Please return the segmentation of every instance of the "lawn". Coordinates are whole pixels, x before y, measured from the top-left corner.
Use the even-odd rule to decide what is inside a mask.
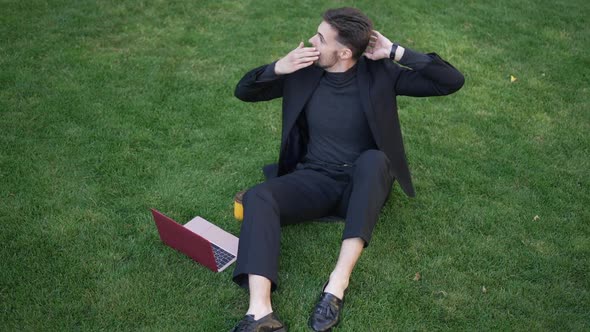
[[[396,184],[381,216],[372,241],[353,274],[339,331],[478,330],[583,331],[590,327],[590,55],[590,5],[585,1],[409,1],[405,2],[373,1],[33,1],[0,0],[0,331],[82,330],[227,331],[246,313],[249,295],[231,282],[231,268],[217,275],[161,243],[148,209],[154,207],[181,222],[200,215],[238,236],[241,225],[232,218],[233,193],[264,180],[259,167],[277,159],[280,136],[280,101],[246,104],[233,97],[234,86],[247,70],[279,58],[315,33],[323,9],[351,4],[367,12],[380,32],[405,46],[422,52],[437,52],[463,72],[467,82],[460,92],[445,98],[399,98],[400,118],[417,197],[408,199]],[[312,222],[283,229],[279,290],[273,295],[274,309],[292,331],[305,331],[307,318],[337,256],[343,225]]]

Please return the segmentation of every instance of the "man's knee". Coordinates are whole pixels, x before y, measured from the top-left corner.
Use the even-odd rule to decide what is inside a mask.
[[[249,207],[260,207],[261,205],[270,207],[273,209],[277,210],[277,205],[272,192],[265,183],[261,183],[249,189],[244,195],[243,202],[245,210]]]
[[[389,159],[383,151],[371,149],[364,152],[358,157],[355,163],[355,167],[357,168],[357,171],[363,172],[374,173],[386,175],[390,175],[390,163]]]

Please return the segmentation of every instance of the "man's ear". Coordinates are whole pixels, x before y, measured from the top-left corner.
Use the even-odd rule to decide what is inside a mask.
[[[339,53],[339,55],[342,60],[346,60],[351,59],[353,54],[351,49],[349,48],[343,48]]]

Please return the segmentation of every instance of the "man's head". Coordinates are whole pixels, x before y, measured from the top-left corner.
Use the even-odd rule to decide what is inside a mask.
[[[334,65],[340,60],[350,60],[355,61],[359,59],[367,47],[373,30],[373,26],[371,20],[359,10],[354,8],[345,7],[345,8],[330,9],[322,14],[323,21],[318,28],[317,34],[312,37],[309,42],[320,51],[320,58],[316,64],[321,67],[328,68]]]

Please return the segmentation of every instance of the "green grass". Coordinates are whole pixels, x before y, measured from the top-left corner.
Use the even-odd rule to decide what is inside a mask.
[[[590,163],[589,26],[590,7],[586,1],[413,1],[396,4],[386,1],[280,1],[0,1],[0,224],[0,330],[229,330],[247,310],[247,293],[231,283],[231,270],[215,275],[160,242],[148,209],[152,206],[183,222],[199,214],[237,235],[241,226],[232,219],[232,194],[263,180],[259,167],[277,159],[280,130],[280,101],[246,105],[233,97],[233,87],[246,70],[278,58],[314,33],[324,8],[353,4],[365,11],[384,35],[418,51],[436,51],[466,74],[466,86],[452,97],[423,99],[399,98],[401,122],[418,198],[407,199],[397,185],[378,223],[373,240],[354,272],[340,331],[439,330],[586,330],[590,324],[590,209]],[[274,308],[293,331],[305,331],[307,317],[338,253],[342,224],[309,223],[283,229],[280,288],[273,296]],[[423,276],[419,282],[412,279],[417,271]],[[519,79],[510,84],[510,74]]]

